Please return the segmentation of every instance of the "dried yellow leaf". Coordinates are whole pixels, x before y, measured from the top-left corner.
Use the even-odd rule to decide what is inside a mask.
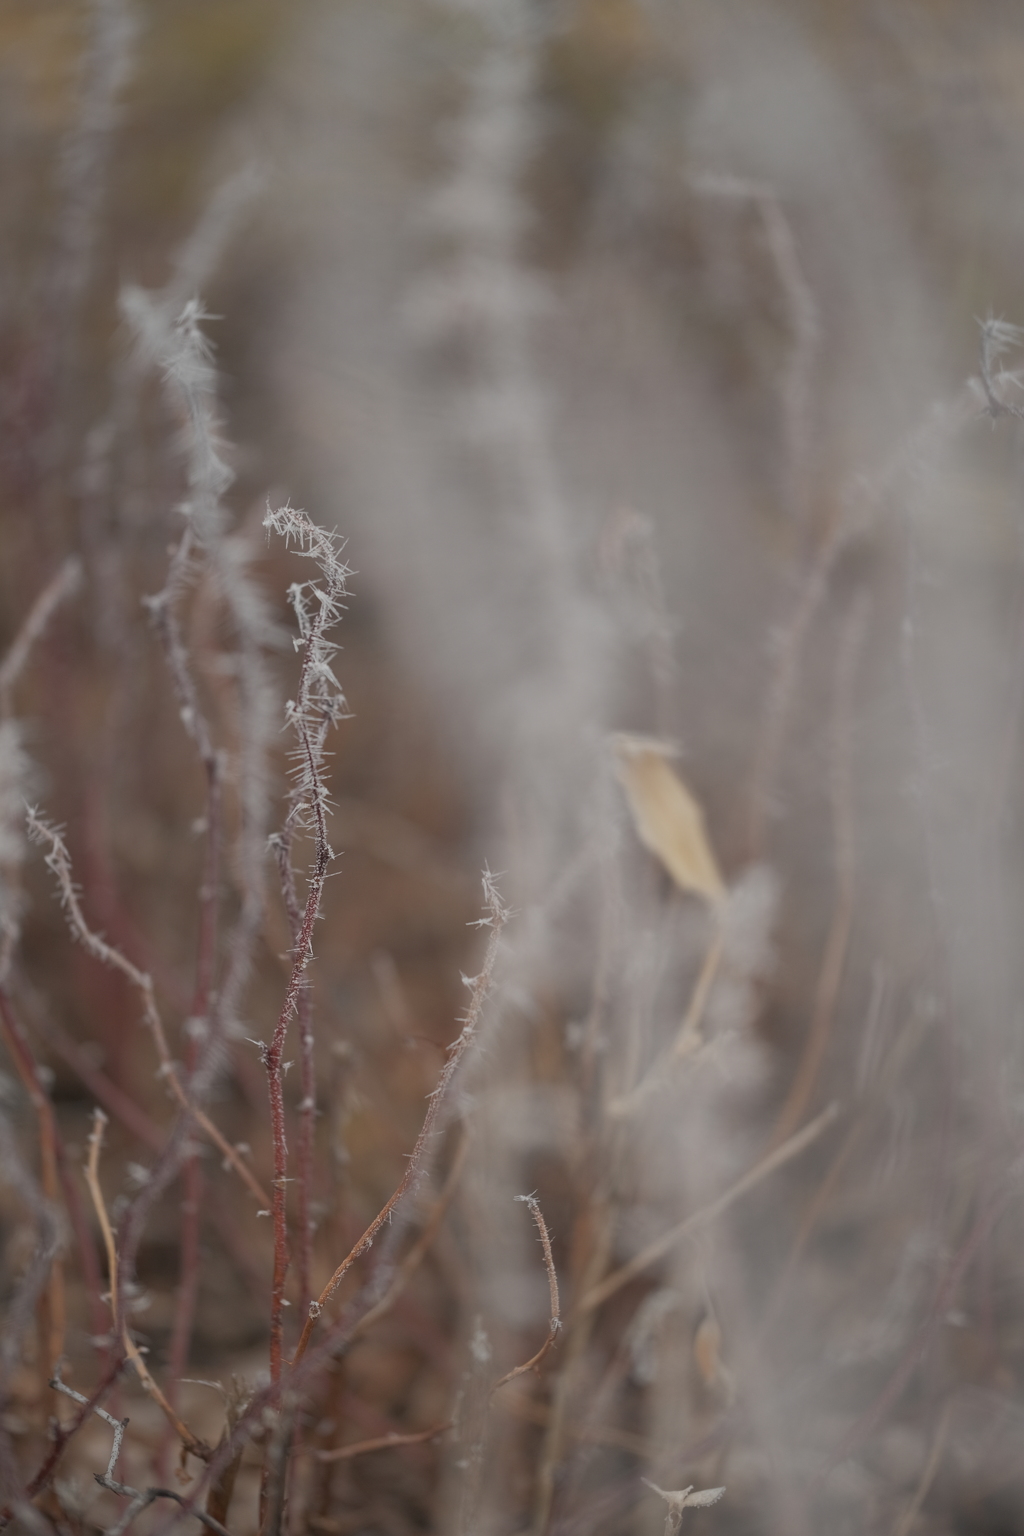
[[[701,1322],[694,1337],[693,1346],[694,1359],[705,1386],[712,1387],[719,1379],[721,1372],[721,1331],[717,1322],[711,1314],[707,1314]]]
[[[698,894],[717,905],[725,895],[726,887],[707,836],[701,808],[669,762],[671,748],[649,738],[621,735],[614,738],[618,771],[640,840],[659,859],[680,889]]]

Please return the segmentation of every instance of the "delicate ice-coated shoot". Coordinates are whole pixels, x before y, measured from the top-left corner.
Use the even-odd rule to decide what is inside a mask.
[[[273,1207],[275,1240],[271,1324],[271,1378],[276,1382],[281,1374],[285,1277],[290,1263],[285,1196],[287,1161],[283,1080],[287,1065],[282,1058],[290,1019],[296,1013],[300,1043],[303,1104],[299,1153],[299,1283],[305,1305],[310,1301],[313,1227],[309,1209],[316,1107],[312,1014],[305,972],[312,955],[312,937],[333,852],[327,837],[328,790],[323,776],[327,733],[346,714],[345,698],[330,663],[338,647],[326,635],[341,615],[349,569],[340,558],[337,534],[321,529],[305,512],[287,505],[275,510],[268,507],[263,526],[279,534],[298,554],[315,562],[321,578],[291,585],[289,592],[299,631],[296,646],[302,656],[296,697],[286,704],[286,722],[296,734],[289,808],[281,833],[272,838],[292,939],[292,973],[271,1042],[262,1053],[268,1079],[274,1149]],[[294,837],[300,829],[314,837],[315,853],[304,905],[300,903],[292,860]]]
[[[698,1490],[691,1485],[681,1490],[670,1491],[664,1490],[644,1477],[643,1483],[665,1501],[668,1506],[664,1531],[666,1536],[674,1536],[680,1527],[684,1511],[688,1508],[705,1508],[715,1504],[720,1500],[726,1491],[725,1487],[720,1487]]]

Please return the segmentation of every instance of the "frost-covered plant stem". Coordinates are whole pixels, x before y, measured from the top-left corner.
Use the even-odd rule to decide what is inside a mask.
[[[333,853],[327,835],[327,790],[322,774],[327,731],[344,714],[344,698],[330,664],[336,647],[325,636],[339,616],[349,570],[339,558],[335,537],[318,528],[305,513],[287,506],[267,513],[264,525],[298,547],[298,553],[316,561],[324,583],[293,584],[289,592],[300,630],[295,645],[304,651],[296,695],[285,711],[297,738],[295,777],[289,812],[277,848],[293,930],[292,971],[273,1035],[264,1052],[270,1103],[274,1164],[272,1211],[274,1230],[274,1260],[271,1306],[270,1370],[272,1384],[281,1380],[284,1290],[289,1260],[286,1193],[288,1160],[284,1097],[284,1051],[290,1018],[303,1008],[302,1047],[307,1059],[303,1074],[304,1114],[311,1119],[314,1090],[310,1015],[302,999],[306,986],[305,970],[312,955],[312,938]],[[291,849],[296,829],[309,830],[314,838],[314,859],[300,920],[291,864]],[[308,1242],[308,1185],[311,1174],[308,1130],[304,1140],[307,1153],[299,1176],[305,1184],[303,1244]]]
[[[189,496],[183,510],[228,611],[239,645],[234,660],[240,698],[239,720],[242,739],[238,750],[237,777],[242,823],[236,847],[237,876],[242,898],[241,911],[227,940],[224,975],[207,1040],[196,1070],[200,1093],[206,1089],[216,1069],[220,1036],[236,1019],[249,970],[252,948],[262,920],[265,894],[264,865],[268,818],[267,761],[274,733],[277,704],[263,651],[279,640],[261,594],[244,569],[247,556],[239,540],[229,537],[222,498],[234,475],[224,459],[217,423],[215,380],[208,341],[200,327],[205,313],[197,298],[181,306],[176,281],[165,294],[148,294],[134,287],[123,290],[121,308],[135,330],[144,362],[162,370],[169,400],[186,421],[186,456]]]

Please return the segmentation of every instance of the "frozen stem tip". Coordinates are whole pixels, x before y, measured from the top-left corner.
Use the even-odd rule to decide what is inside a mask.
[[[726,1490],[724,1486],[720,1487],[697,1490],[691,1485],[683,1489],[673,1491],[665,1490],[643,1477],[643,1482],[667,1504],[665,1536],[672,1536],[679,1528],[684,1511],[689,1508],[706,1508],[717,1503],[723,1496]]]

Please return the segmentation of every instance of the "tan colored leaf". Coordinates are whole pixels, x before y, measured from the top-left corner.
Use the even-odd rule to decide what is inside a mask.
[[[711,1387],[718,1381],[721,1369],[720,1353],[721,1345],[721,1331],[715,1318],[709,1313],[704,1317],[697,1330],[693,1344],[693,1351],[698,1370],[705,1385]]]
[[[680,889],[700,895],[717,906],[727,890],[705,830],[703,811],[669,762],[671,749],[656,740],[620,734],[614,738],[619,779],[623,784],[639,839],[659,859]]]

